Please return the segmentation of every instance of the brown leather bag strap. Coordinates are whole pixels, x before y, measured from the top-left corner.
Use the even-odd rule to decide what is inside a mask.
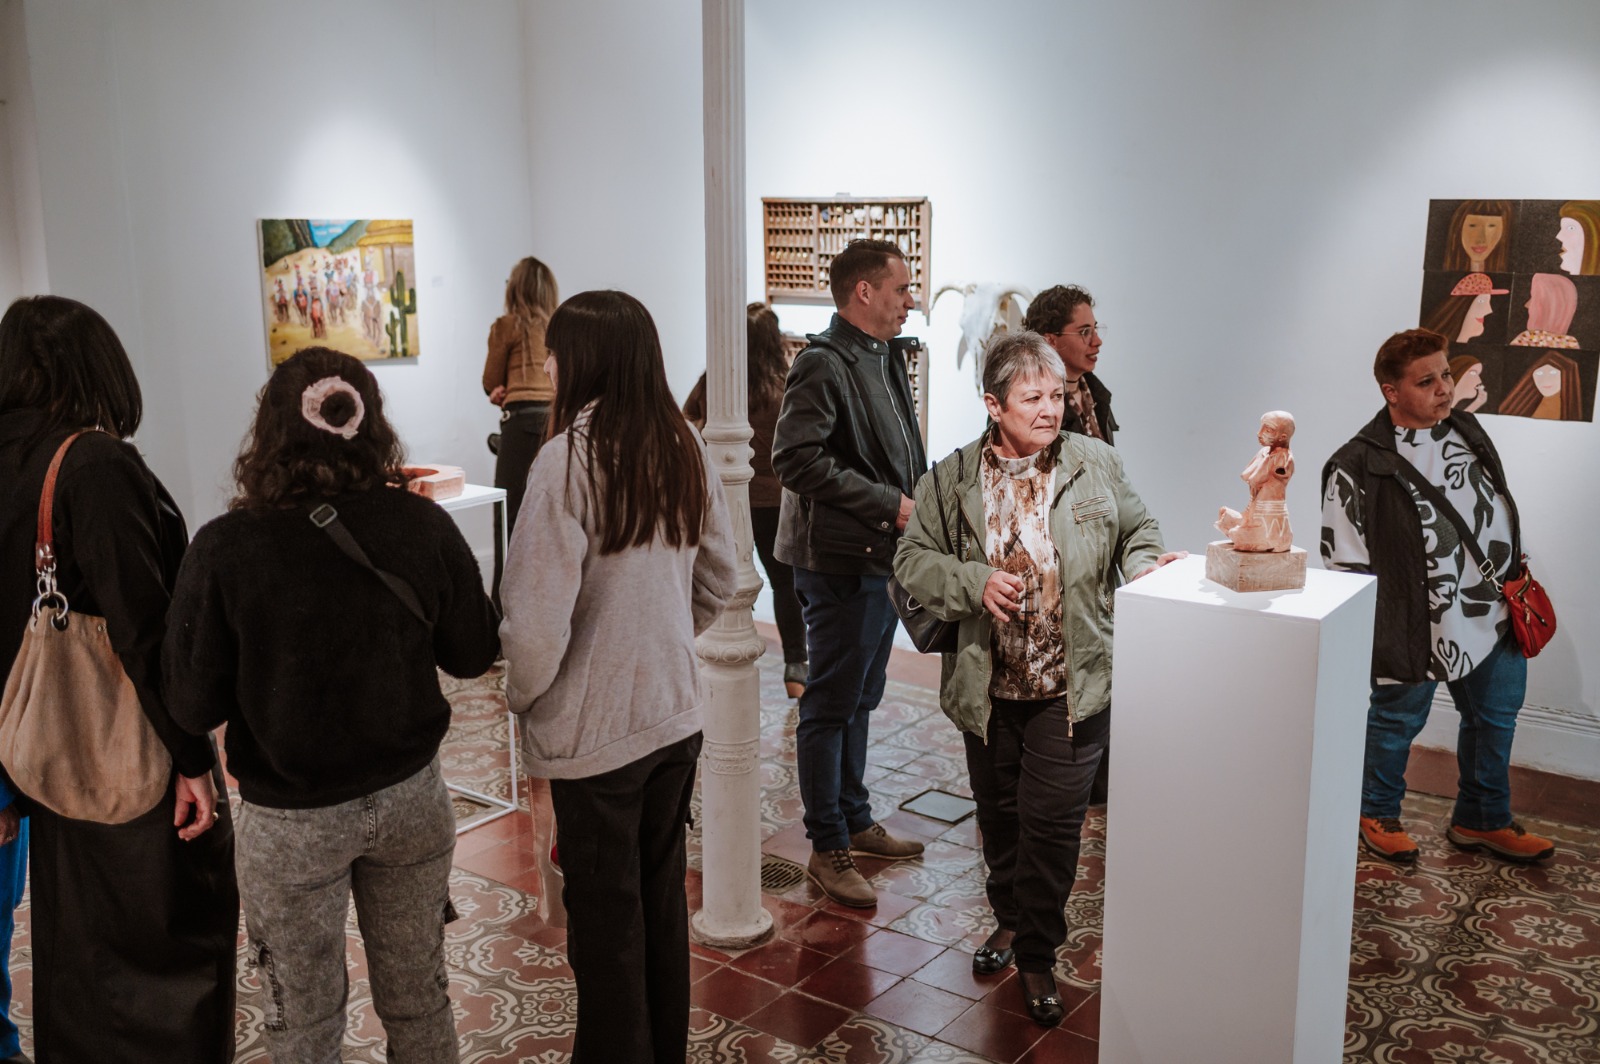
[[[55,564],[55,553],[53,543],[53,508],[56,484],[62,463],[70,446],[88,430],[83,430],[69,435],[58,447],[49,466],[41,491],[36,537],[36,566],[42,572]]]

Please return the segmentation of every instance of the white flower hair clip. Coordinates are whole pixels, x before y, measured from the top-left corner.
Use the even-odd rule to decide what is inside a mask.
[[[330,376],[321,379],[308,386],[301,395],[301,415],[314,427],[349,440],[355,436],[364,418],[364,403],[358,390],[348,382],[337,376]],[[349,396],[354,405],[354,412],[342,426],[333,426],[322,416],[322,408],[326,400],[335,393],[343,393]]]

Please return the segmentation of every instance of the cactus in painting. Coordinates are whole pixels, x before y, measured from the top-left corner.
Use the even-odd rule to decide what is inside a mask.
[[[390,358],[410,357],[407,315],[416,314],[417,307],[414,288],[406,288],[403,270],[396,270],[394,280],[389,290],[391,313],[389,322],[385,329],[390,341]],[[404,301],[400,296],[403,291],[405,295]]]

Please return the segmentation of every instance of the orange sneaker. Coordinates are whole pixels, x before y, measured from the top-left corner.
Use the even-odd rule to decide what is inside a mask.
[[[1486,849],[1509,860],[1521,862],[1533,862],[1545,859],[1553,855],[1556,846],[1549,840],[1529,833],[1517,822],[1513,821],[1510,825],[1493,831],[1480,831],[1453,824],[1447,829],[1447,836],[1451,842],[1463,849],[1470,850]]]
[[[1360,838],[1366,848],[1379,857],[1397,863],[1412,863],[1418,858],[1418,848],[1396,817],[1376,818],[1361,816],[1360,821]]]

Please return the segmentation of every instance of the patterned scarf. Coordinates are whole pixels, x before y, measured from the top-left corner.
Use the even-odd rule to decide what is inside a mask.
[[[1075,382],[1068,382],[1067,399],[1079,420],[1083,434],[1103,441],[1105,437],[1098,423],[1094,410],[1094,401],[1085,377],[1081,377]]]

